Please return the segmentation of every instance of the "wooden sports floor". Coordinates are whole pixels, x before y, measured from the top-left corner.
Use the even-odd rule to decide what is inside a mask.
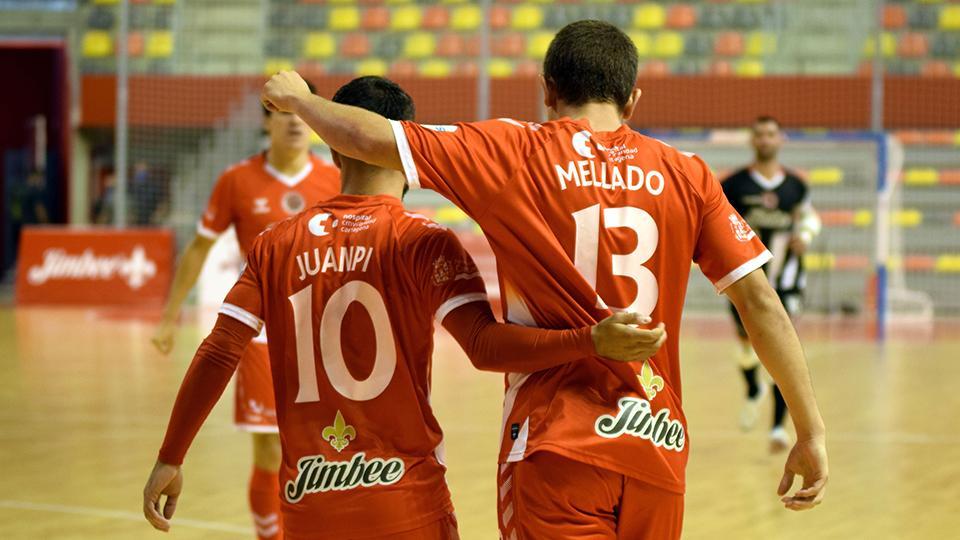
[[[764,428],[743,435],[736,427],[742,384],[732,358],[735,348],[726,319],[687,321],[682,342],[685,403],[692,443],[684,537],[688,539],[960,539],[960,336],[957,325],[942,326],[934,336],[896,338],[882,348],[859,334],[858,325],[824,324],[801,328],[829,434],[831,477],[825,504],[809,513],[791,513],[780,508],[775,492],[784,456],[768,456]],[[198,323],[184,323],[174,355],[160,358],[148,345],[152,322],[125,314],[74,310],[0,308],[0,539],[86,538],[95,539],[162,538],[140,516],[142,486],[153,461],[179,381],[201,337]],[[464,539],[495,539],[494,476],[502,383],[499,376],[474,372],[448,335],[439,332],[432,400],[446,432],[450,482]],[[250,458],[249,437],[234,431],[231,422],[232,398],[221,401],[198,438],[185,465],[186,484],[170,538],[191,539],[251,538],[245,500]]]

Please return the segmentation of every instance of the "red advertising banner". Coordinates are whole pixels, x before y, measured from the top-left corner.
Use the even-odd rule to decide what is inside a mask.
[[[122,230],[103,228],[25,227],[22,233],[19,252],[16,292],[17,304],[136,306],[140,307],[161,306],[165,300],[172,277],[175,244],[172,231],[165,229],[140,229]]]

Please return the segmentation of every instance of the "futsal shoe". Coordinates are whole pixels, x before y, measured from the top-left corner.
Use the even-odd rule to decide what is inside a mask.
[[[769,385],[762,381],[758,383],[758,391],[755,397],[746,399],[740,413],[739,422],[741,429],[745,432],[752,430],[756,423],[760,412],[760,406],[766,396],[769,392]]]
[[[782,426],[778,426],[770,432],[769,440],[771,454],[775,454],[783,452],[789,449],[791,442],[788,434]]]

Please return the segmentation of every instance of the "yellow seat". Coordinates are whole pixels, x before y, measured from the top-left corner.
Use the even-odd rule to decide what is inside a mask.
[[[508,77],[514,73],[514,64],[508,60],[501,58],[496,58],[488,61],[488,73],[491,78],[503,78]]]
[[[804,268],[810,271],[828,270],[833,268],[836,263],[835,255],[828,253],[819,253],[807,252],[804,256]]]
[[[854,215],[853,220],[853,224],[858,227],[866,227],[871,225],[873,221],[873,211],[862,209],[857,211]]]
[[[939,20],[939,28],[943,30],[960,30],[960,6],[953,5],[951,6],[946,6],[941,10]]]
[[[837,167],[821,167],[817,168],[811,169],[809,173],[809,180],[811,184],[822,185],[832,185],[842,183],[844,175],[843,170]]]
[[[534,30],[542,27],[544,15],[542,9],[534,5],[520,5],[513,10],[511,20],[511,27],[518,30]]]
[[[527,49],[527,55],[531,57],[540,59],[544,58],[551,42],[554,36],[554,34],[546,32],[539,32],[528,38]]]
[[[110,32],[102,31],[88,31],[83,35],[81,47],[83,57],[98,58],[107,57],[113,55],[113,38]]]
[[[304,45],[304,56],[310,58],[328,58],[334,55],[336,48],[336,40],[332,34],[321,32],[312,32],[307,35]]]
[[[884,32],[881,36],[881,53],[883,57],[893,57],[896,50],[896,39],[890,32]],[[863,49],[863,55],[867,57],[871,57],[875,54],[876,48],[875,38],[869,36],[865,41]]]
[[[418,29],[421,23],[422,11],[420,7],[415,5],[405,6],[394,9],[390,25],[393,30],[400,31],[408,31]]]
[[[654,29],[663,27],[666,19],[666,13],[662,5],[651,3],[647,3],[636,7],[634,11],[633,24],[634,28],[643,29]]]
[[[154,5],[155,4],[162,5],[172,5],[176,4],[177,0],[153,0]]]
[[[328,3],[333,4],[353,4],[357,3],[357,0],[328,0]]]
[[[643,57],[651,55],[652,45],[652,41],[648,33],[643,32],[631,31],[628,34],[637,49],[639,57]]]
[[[462,4],[470,2],[472,0],[442,0],[442,2],[440,3],[447,4]]]
[[[762,61],[756,60],[743,60],[738,62],[735,69],[736,75],[743,77],[763,77],[765,68]]]
[[[904,176],[904,183],[912,185],[931,185],[939,182],[939,172],[933,168],[910,168],[905,171]]]
[[[472,30],[476,30],[480,25],[482,21],[482,13],[479,7],[475,5],[458,6],[453,10],[450,23],[453,30],[467,31]]]
[[[98,5],[111,5],[118,4],[120,0],[94,0],[93,4]]]
[[[776,35],[765,32],[751,32],[747,37],[745,47],[745,54],[748,56],[762,56],[771,54],[776,51],[777,46]]]
[[[355,76],[385,76],[388,71],[388,66],[387,62],[379,58],[366,58],[355,65]]]
[[[403,55],[409,58],[424,58],[433,55],[436,48],[436,39],[434,34],[425,32],[417,32],[408,35],[404,41],[403,50]]]
[[[407,4],[412,3],[412,0],[386,0],[387,5],[388,4],[392,4],[396,5],[401,4]]]
[[[893,223],[898,226],[905,227],[917,227],[923,222],[923,215],[919,210],[913,209],[903,209],[895,212],[893,216]]]
[[[267,75],[272,75],[280,71],[286,71],[293,70],[294,66],[294,62],[290,59],[284,58],[268,58],[265,63],[264,72]]]
[[[935,272],[949,272],[951,273],[960,272],[960,255],[939,255],[935,264]]]
[[[359,26],[361,17],[358,9],[354,7],[337,7],[330,9],[329,16],[328,28],[332,30],[343,31],[356,30]]]
[[[429,78],[439,78],[448,77],[450,74],[452,69],[449,61],[444,60],[434,59],[423,62],[419,67],[419,71],[420,75]]]
[[[679,32],[666,31],[658,34],[654,40],[653,45],[653,52],[654,56],[665,58],[670,58],[679,56],[683,53],[684,47],[684,41],[682,36]]]
[[[148,58],[167,58],[173,55],[173,33],[169,31],[153,31],[148,36],[145,47],[145,56]]]

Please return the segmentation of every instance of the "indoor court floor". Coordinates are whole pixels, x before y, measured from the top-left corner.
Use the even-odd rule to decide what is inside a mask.
[[[690,425],[691,448],[684,539],[960,539],[960,339],[956,326],[938,329],[936,337],[899,337],[882,347],[841,324],[806,325],[801,330],[828,431],[831,477],[824,505],[803,514],[783,510],[775,493],[785,456],[769,456],[766,443],[767,402],[763,424],[747,435],[738,431],[736,419],[741,404],[742,382],[733,359],[735,344],[726,318],[686,321],[682,341],[685,409]],[[141,518],[141,488],[153,463],[180,379],[202,336],[198,325],[187,317],[171,357],[158,356],[148,344],[154,323],[129,314],[65,309],[0,309],[0,539],[90,538],[119,539],[163,538]],[[448,476],[464,540],[496,539],[494,476],[502,385],[499,375],[475,372],[449,336],[438,331],[432,399],[446,434]],[[249,438],[232,429],[232,395],[220,402],[193,446],[185,464],[186,485],[169,539],[252,539],[245,499],[251,452]]]

